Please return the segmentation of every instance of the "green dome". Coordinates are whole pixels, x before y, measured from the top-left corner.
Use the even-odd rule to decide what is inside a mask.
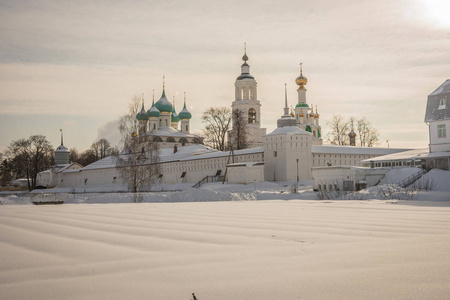
[[[177,115],[175,111],[172,113],[171,120],[171,122],[179,122],[180,120],[179,116]]]
[[[186,106],[186,102],[185,101],[184,106],[182,110],[179,114],[179,119],[191,119],[192,117],[191,113],[187,110]]]
[[[312,131],[309,125],[306,125],[306,126],[305,130],[309,132],[313,132]]]
[[[142,103],[142,108],[140,112],[136,115],[136,119],[140,121],[147,120],[148,120],[148,116],[144,108],[144,106]]]
[[[308,104],[306,103],[298,103],[296,106],[296,108],[299,108],[304,107],[309,108]]]
[[[165,91],[164,89],[161,98],[155,103],[155,107],[161,112],[172,112],[172,105],[165,95]]]
[[[154,117],[159,118],[160,116],[160,112],[155,106],[154,100],[152,106],[147,112],[148,117]]]

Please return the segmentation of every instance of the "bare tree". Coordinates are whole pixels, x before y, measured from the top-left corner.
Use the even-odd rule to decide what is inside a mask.
[[[113,150],[113,148],[111,146],[109,141],[103,138],[95,142],[91,145],[91,149],[93,152],[97,161],[111,155],[111,153]]]
[[[364,116],[364,118],[357,120],[357,125],[358,137],[360,142],[360,146],[365,147],[372,147],[378,144],[379,144],[379,134],[377,130],[371,126],[371,124]]]
[[[345,121],[343,116],[339,115],[333,115],[332,120],[327,123],[327,125],[331,127],[331,131],[328,137],[328,142],[334,145],[348,145],[349,143],[349,139],[348,134],[350,125],[348,121]]]
[[[230,128],[231,120],[231,110],[227,107],[211,107],[204,111],[202,117],[202,121],[205,125],[204,131],[205,139],[205,144],[206,144],[215,149],[222,151],[224,151],[226,147],[226,137],[227,133]]]
[[[245,111],[238,109],[234,109],[232,112],[232,117],[233,127],[230,133],[230,145],[236,150],[248,148],[248,144],[247,140],[248,132],[247,121]]]
[[[8,148],[8,155],[12,164],[11,166],[15,174],[26,176],[29,190],[35,189],[36,185],[37,175],[38,173],[47,169],[53,164],[53,148],[51,145],[43,135],[34,135],[26,139],[22,139],[12,142]]]
[[[119,123],[119,129],[121,133],[124,151],[120,154],[116,156],[116,161],[120,175],[128,185],[131,192],[135,193],[139,191],[148,189],[157,180],[160,173],[159,156],[159,144],[151,140],[139,139],[138,134],[138,123],[136,119],[136,115],[140,107],[140,98],[134,97],[130,102],[128,114],[122,116]]]

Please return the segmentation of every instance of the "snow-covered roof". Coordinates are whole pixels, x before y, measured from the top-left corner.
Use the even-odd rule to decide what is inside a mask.
[[[63,165],[63,167],[57,170],[56,173],[59,173],[67,171],[67,169],[68,169],[74,166],[79,166],[80,168],[83,167],[79,164],[75,162],[74,163],[70,163],[70,164]]]
[[[350,154],[359,155],[357,154],[364,155],[384,155],[401,152],[407,151],[412,149],[389,148],[367,147],[348,146],[330,145],[312,145],[312,154],[330,154],[328,153],[336,154]]]
[[[425,116],[425,122],[427,122],[450,119],[450,79],[448,79],[428,96],[426,111]],[[446,105],[440,105],[440,101],[444,99],[446,100]]]
[[[178,161],[194,160],[216,158],[222,157],[226,157],[230,155],[230,151],[219,151],[200,144],[194,144],[190,145],[177,147],[177,151],[178,152],[174,153],[174,148],[168,148],[160,149],[160,162],[163,163]],[[104,169],[109,168],[113,168],[117,165],[117,160],[115,156],[109,156],[84,167],[80,170]],[[245,149],[239,150],[235,150],[233,155],[241,155],[256,154],[264,152],[262,147],[258,147],[256,148]],[[123,155],[128,155],[126,154],[120,154]]]
[[[372,161],[376,162],[385,161],[392,161],[407,160],[422,159],[429,158],[444,157],[448,157],[450,156],[450,152],[436,152],[430,153],[427,148],[425,149],[416,149],[388,155],[381,156],[369,159],[363,160],[361,161],[364,162],[368,162]]]
[[[147,133],[148,135],[155,136],[159,136],[178,137],[180,138],[185,137],[199,137],[196,135],[190,134],[186,134],[182,132],[171,127],[159,127],[157,130]]]
[[[284,134],[289,135],[298,134],[302,134],[311,135],[312,133],[305,131],[296,126],[286,126],[282,127],[279,127],[270,133],[265,135],[266,136],[277,135]]]

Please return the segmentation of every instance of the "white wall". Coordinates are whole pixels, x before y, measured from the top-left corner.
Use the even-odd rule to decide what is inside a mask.
[[[450,120],[441,120],[443,121],[439,121],[431,122],[429,124],[430,148],[430,152],[443,152],[450,151]],[[445,125],[446,131],[446,137],[444,138],[438,138],[438,125]]]

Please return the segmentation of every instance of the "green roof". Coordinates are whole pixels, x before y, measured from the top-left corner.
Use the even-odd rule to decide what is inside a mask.
[[[191,119],[192,117],[191,113],[187,110],[186,106],[186,102],[184,102],[184,106],[182,110],[179,114],[180,115],[178,115],[180,119]]]
[[[154,99],[153,102],[152,106],[147,112],[148,117],[158,117],[159,119],[160,115],[160,111],[155,107]]]
[[[165,94],[165,90],[163,90],[161,98],[155,103],[155,107],[161,112],[172,112],[172,105],[166,97]]]
[[[310,126],[308,125],[307,124],[305,130],[309,132],[312,132]]]
[[[296,108],[303,107],[309,108],[308,104],[306,103],[298,103],[296,106]]]

